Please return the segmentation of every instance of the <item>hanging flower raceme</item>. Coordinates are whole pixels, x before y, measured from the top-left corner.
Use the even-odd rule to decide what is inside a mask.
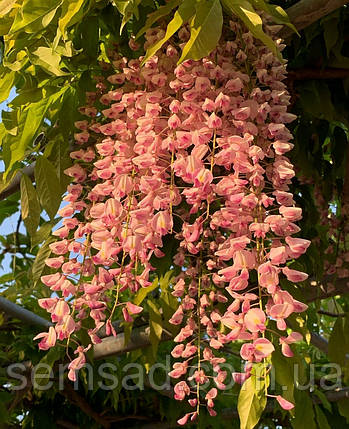
[[[301,334],[286,332],[288,316],[308,308],[280,287],[281,278],[296,283],[306,280],[307,275],[292,268],[291,262],[305,252],[310,242],[295,236],[300,230],[296,223],[302,215],[289,190],[295,170],[286,155],[292,148],[292,136],[285,125],[296,118],[286,111],[290,98],[283,80],[286,74],[285,65],[237,22],[231,22],[228,35],[210,56],[199,61],[188,60],[177,66],[181,50],[171,41],[141,67],[142,58],[130,61],[115,54],[111,65],[104,65],[109,77],[97,77],[96,92],[87,94],[87,105],[79,109],[88,118],[77,123],[76,142],[84,147],[71,153],[75,163],[65,172],[74,179],[64,199],[67,203],[60,211],[64,225],[54,233],[60,240],[50,245],[53,255],[45,263],[56,272],[42,277],[42,281],[59,297],[41,300],[40,305],[50,313],[55,326],[48,334],[40,334],[40,347],[46,349],[53,346],[57,340],[72,339],[86,317],[94,320],[95,328],[88,330],[92,344],[99,342],[98,330],[105,323],[107,334],[115,334],[111,321],[118,307],[128,322],[143,309],[133,304],[129,297],[139,289],[151,285],[154,270],[149,259],[163,256],[163,236],[171,234],[181,242],[172,264],[180,268],[180,273],[174,280],[172,293],[179,305],[169,322],[180,327],[172,354],[176,361],[169,375],[177,381],[174,387],[175,399],[188,401],[193,410],[179,420],[179,425],[195,419],[204,405],[215,416],[214,402],[219,390],[224,390],[227,374],[222,365],[225,361],[221,352],[233,341],[244,341],[240,354],[246,362],[244,373],[234,373],[234,379],[241,383],[250,376],[254,365],[263,362],[266,369],[275,348],[280,346],[284,356],[293,356],[291,345],[301,339]],[[69,379],[75,380],[75,373],[85,362],[85,349],[79,345],[76,350],[77,358],[70,363]],[[163,37],[162,29],[149,29],[146,34],[145,49]],[[269,323],[274,323],[279,333],[279,344],[272,344]],[[180,42],[186,41],[189,33],[183,28],[179,33]],[[276,397],[282,407],[288,401]]]

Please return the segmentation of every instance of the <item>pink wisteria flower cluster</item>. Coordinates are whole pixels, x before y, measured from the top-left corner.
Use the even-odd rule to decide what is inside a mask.
[[[286,74],[285,65],[237,22],[231,21],[223,40],[211,55],[198,61],[188,60],[177,66],[183,43],[188,40],[189,32],[184,28],[141,67],[142,58],[129,60],[114,53],[110,64],[103,65],[107,77],[97,76],[96,92],[87,94],[87,104],[79,109],[87,119],[78,122],[75,141],[83,147],[71,153],[75,164],[65,172],[74,179],[64,199],[66,204],[60,211],[64,225],[53,233],[59,240],[50,245],[53,255],[45,263],[56,272],[42,277],[42,282],[55,293],[54,297],[40,300],[40,305],[50,313],[55,326],[41,336],[40,348],[46,350],[60,340],[74,341],[74,333],[81,329],[83,319],[91,318],[95,326],[88,330],[92,345],[101,342],[97,332],[104,325],[108,335],[115,333],[112,323],[115,312],[120,310],[128,323],[142,308],[132,303],[132,294],[151,284],[155,272],[150,259],[163,257],[163,238],[171,235],[180,242],[172,266],[181,268],[172,283],[172,294],[178,299],[178,308],[169,322],[180,327],[172,354],[176,361],[170,374],[175,381],[175,399],[188,401],[193,410],[179,420],[179,424],[195,420],[202,405],[215,416],[214,402],[219,390],[224,390],[227,373],[221,367],[225,360],[221,353],[231,342],[243,342],[240,354],[246,363],[244,373],[233,373],[234,380],[242,384],[250,375],[254,364],[263,362],[267,365],[276,345],[287,356],[293,356],[292,344],[302,339],[300,333],[287,331],[286,319],[292,314],[304,311],[308,306],[294,299],[280,284],[282,277],[295,284],[306,280],[308,274],[292,269],[292,262],[305,252],[310,242],[296,236],[301,229],[295,223],[303,216],[288,188],[295,173],[287,154],[292,148],[292,136],[285,126],[296,118],[286,111],[290,98],[283,80]],[[69,364],[69,379],[74,380],[78,369],[85,363],[86,344],[76,346],[77,357]],[[146,31],[145,49],[164,37],[164,30],[157,28]],[[273,321],[279,336],[279,344],[272,345],[268,325]],[[280,405],[289,410],[292,405],[277,395]],[[281,41],[275,43],[282,49]]]

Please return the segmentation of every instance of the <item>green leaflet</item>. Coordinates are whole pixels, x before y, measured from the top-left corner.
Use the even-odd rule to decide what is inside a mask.
[[[133,303],[137,305],[140,305],[150,292],[154,291],[156,288],[160,287],[162,293],[166,290],[168,289],[169,283],[173,275],[172,270],[169,270],[165,275],[160,277],[160,280],[157,276],[151,285],[147,287],[139,289],[135,296],[134,300],[133,298]]]
[[[223,21],[222,8],[219,0],[204,0],[196,3],[196,12],[190,23],[191,35],[182,52],[182,54],[178,62],[180,63],[187,59],[191,59],[198,60],[210,54],[216,47],[221,36]]]
[[[317,420],[318,428],[321,429],[331,429],[326,417],[320,406],[316,405],[315,406],[315,411]]]
[[[151,285],[147,287],[139,289],[135,296],[134,300],[133,298],[133,303],[136,305],[140,305],[149,293],[156,289],[159,285],[159,281],[158,278],[155,278],[155,279]]]
[[[16,72],[9,70],[2,66],[0,68],[0,102],[2,102],[7,99],[11,90],[15,83]]]
[[[251,375],[242,385],[238,399],[238,412],[240,420],[240,429],[253,429],[258,423],[267,403],[267,399],[265,393],[266,383],[269,384],[269,377],[265,381],[264,374],[264,364],[256,364],[253,369]]]
[[[343,367],[346,365],[346,356],[349,352],[349,334],[348,336],[349,319],[346,317],[338,317],[334,325],[331,335],[329,339],[328,352],[328,356],[331,362],[337,363]]]
[[[335,45],[332,49],[332,53],[334,54],[334,58],[329,62],[329,66],[337,68],[349,68],[349,57],[342,54],[343,41],[341,39],[337,41]]]
[[[65,39],[66,37],[66,31],[68,27],[78,22],[79,13],[83,7],[84,3],[86,3],[86,0],[63,0],[62,6],[62,10],[61,15],[58,22],[58,27],[61,33]]]
[[[49,237],[43,245],[42,245],[37,254],[31,269],[31,276],[33,281],[34,287],[38,281],[39,281],[45,267],[45,260],[49,257],[51,253],[51,250],[48,245],[55,241],[54,237]]]
[[[55,223],[55,222],[50,221],[41,225],[39,229],[36,232],[31,238],[31,248],[35,247],[35,246],[40,244],[45,240],[47,239]]]
[[[149,318],[150,336],[149,336],[152,348],[153,357],[155,357],[158,349],[158,345],[161,339],[163,329],[162,324],[162,319],[161,314],[159,309],[153,301],[149,299],[147,302],[149,309]]]
[[[313,393],[320,399],[321,403],[322,406],[330,413],[332,413],[332,406],[330,402],[328,400],[324,392],[315,387]]]
[[[84,53],[90,57],[91,57],[91,61],[96,61],[98,53],[99,28],[98,25],[98,16],[89,16],[84,19],[79,25],[79,30],[81,33],[81,47]]]
[[[0,225],[4,220],[10,216],[15,213],[18,213],[18,202],[16,196],[11,196],[2,201],[0,201]]]
[[[194,15],[195,11],[195,3],[191,0],[184,0],[184,2],[180,5],[175,14],[173,18],[168,25],[166,31],[164,38],[159,41],[148,49],[144,58],[142,62],[142,65],[160,49],[164,43],[178,31],[182,25],[189,21],[192,16]]]
[[[339,35],[338,27],[337,22],[338,24],[338,18],[334,17],[336,18],[326,20],[322,24],[324,31],[323,35],[325,42],[327,54],[327,56],[329,59],[332,48],[336,45]]]
[[[54,103],[64,94],[68,87],[68,86],[61,88],[61,90],[46,98],[41,99],[39,102],[30,104],[23,112],[20,117],[18,125],[18,134],[21,138],[12,138],[9,146],[4,154],[4,159],[6,168],[4,174],[3,181],[5,182],[11,172],[14,164],[24,158],[28,145],[32,142],[44,119],[47,111],[53,103]]]
[[[136,40],[143,34],[156,22],[161,18],[168,15],[175,8],[184,0],[171,0],[162,6],[154,12],[149,15],[145,24],[139,31],[135,37]]]
[[[16,2],[16,0],[0,0],[0,17],[1,17],[7,14],[13,7]]]
[[[55,170],[59,181],[60,191],[61,194],[65,192],[68,184],[70,183],[71,179],[69,176],[65,175],[64,170],[68,168],[72,165],[71,160],[69,156],[69,148],[68,137],[65,141],[61,136],[58,136],[52,148],[52,152],[49,156],[48,154],[47,157],[51,163],[55,166]],[[66,124],[61,122],[63,127]],[[62,106],[66,105],[62,102]],[[61,118],[58,119],[60,122]]]
[[[255,8],[259,9],[264,11],[272,17],[275,23],[288,26],[289,28],[300,36],[295,26],[291,23],[289,18],[287,14],[284,9],[280,6],[267,3],[267,1],[263,0],[253,0],[253,4]]]
[[[46,211],[50,218],[52,220],[56,214],[61,202],[61,190],[59,184],[59,180],[57,175],[53,164],[45,158],[41,156],[37,158],[34,171],[37,190],[42,208]]]
[[[179,327],[172,324],[168,322],[172,316],[179,306],[179,302],[176,297],[173,296],[169,287],[173,276],[172,269],[165,274],[166,275],[161,277],[159,282],[161,291],[160,298],[160,302],[162,310],[162,313],[164,321],[164,328],[168,331],[173,335],[177,334],[179,330]]]
[[[33,236],[39,224],[41,210],[37,194],[35,189],[30,179],[27,175],[23,174],[21,180],[20,184],[21,196],[21,213],[23,221],[30,236]]]
[[[295,360],[291,358],[287,358],[281,354],[280,348],[276,347],[276,348],[272,355],[272,363],[275,370],[275,375],[277,383],[285,389],[282,394],[285,399],[293,403],[295,402],[294,395],[294,374],[293,369],[295,364]]]
[[[42,89],[38,88],[29,88],[29,89],[21,91],[20,92],[9,104],[11,108],[17,108],[28,103],[34,103],[40,101],[42,98]]]
[[[11,53],[9,56],[5,56],[3,60],[3,65],[13,71],[19,71],[23,69],[25,65],[29,62],[28,56],[26,54],[24,50],[20,50],[22,51],[16,53],[16,52]]]
[[[337,402],[338,409],[341,416],[342,415],[345,419],[346,417],[347,422],[349,422],[349,399],[347,398],[343,398]]]
[[[21,8],[17,13],[14,21],[12,25],[10,30],[10,34],[23,30],[29,33],[34,33],[43,28],[47,27],[53,19],[56,12],[58,8],[61,4],[61,0],[24,0],[23,4]]]
[[[4,109],[1,113],[2,124],[4,128],[4,138],[6,134],[7,133],[11,135],[16,136],[18,131],[18,121],[17,123],[18,118],[17,111],[13,110],[5,111]]]
[[[53,51],[51,47],[40,47],[35,50],[31,52],[27,51],[32,64],[39,66],[48,73],[57,76],[63,76],[68,74],[62,71],[60,67],[61,56],[57,52]]]
[[[271,37],[266,34],[263,30],[262,20],[248,0],[222,0],[222,3],[229,13],[233,14],[240,18],[253,35],[269,48],[271,51],[281,59],[281,55],[275,43]]]
[[[305,429],[303,428],[312,429],[316,429],[316,425],[315,420],[313,405],[311,398],[308,392],[303,390],[296,389],[295,392],[296,405],[295,408],[295,418],[291,420],[292,427],[295,429]]]
[[[112,2],[123,16],[123,18],[120,27],[120,34],[121,34],[124,27],[130,19],[134,16],[138,19],[139,19],[138,7],[141,2],[141,0],[112,0]]]
[[[59,347],[55,347],[50,349],[35,368],[34,376],[33,381],[34,388],[38,388],[48,385],[50,378],[52,378],[52,368],[55,362],[60,359],[63,353],[64,353],[64,349]]]

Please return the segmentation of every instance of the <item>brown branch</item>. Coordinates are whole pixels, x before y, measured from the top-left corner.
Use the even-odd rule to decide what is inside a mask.
[[[128,416],[114,417],[106,417],[107,421],[111,423],[114,423],[129,420],[134,420],[147,421],[151,420],[149,417],[140,415],[126,415]]]
[[[286,10],[290,20],[299,31],[309,26],[313,23],[348,3],[348,0],[301,0]],[[280,36],[285,39],[293,35],[294,34],[292,30],[285,26],[280,32]]]
[[[333,313],[328,311],[322,310],[318,310],[317,313],[321,315],[325,315],[331,317],[344,317],[347,315],[344,313]]]
[[[13,179],[7,188],[0,193],[0,201],[4,200],[4,199],[18,191],[19,191],[20,187],[20,183],[22,175],[25,174],[33,181],[34,179],[34,174],[35,162],[32,163],[32,164],[23,168],[22,171],[17,172]]]
[[[125,345],[125,336],[123,332],[114,337],[113,336],[109,337],[103,338],[101,343],[94,345],[94,359],[99,359],[111,356],[119,355],[130,351],[147,347],[151,345],[149,334],[149,327],[133,329],[129,342]],[[167,334],[163,334],[162,341],[171,339],[171,337]]]
[[[311,332],[311,335],[310,342],[313,346],[317,348],[325,354],[327,355],[328,353],[328,341],[323,337],[319,334],[315,332]]]
[[[349,77],[349,69],[343,69],[329,68],[325,69],[313,68],[303,68],[301,69],[289,70],[287,76],[288,80],[295,81],[316,79],[314,80],[323,79],[344,79]]]
[[[60,392],[67,400],[80,408],[84,413],[90,417],[97,423],[106,429],[110,429],[110,423],[104,418],[98,414],[82,396],[68,383],[64,386],[64,390]]]
[[[57,425],[67,429],[79,429],[81,428],[77,425],[71,423],[67,421],[61,420],[57,420],[56,423]]]
[[[331,402],[336,402],[340,400],[345,398],[349,398],[349,388],[345,388],[341,389],[337,389],[330,391],[329,390],[326,394],[327,399]]]

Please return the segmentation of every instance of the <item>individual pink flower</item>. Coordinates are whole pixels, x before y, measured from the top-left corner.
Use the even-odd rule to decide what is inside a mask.
[[[52,310],[51,316],[52,322],[59,322],[63,320],[64,316],[68,315],[70,313],[70,309],[68,303],[63,299],[59,299],[61,300],[58,300],[53,311]]]
[[[50,247],[51,251],[57,255],[62,255],[68,252],[68,244],[69,244],[67,240],[63,240],[59,241],[49,244],[49,249]]]
[[[311,243],[309,240],[302,239],[298,238],[293,238],[288,236],[285,240],[293,254],[297,257],[304,253],[307,249]]]
[[[271,263],[276,265],[285,264],[288,258],[288,256],[287,251],[285,246],[279,246],[277,247],[273,247],[270,249],[269,256]]]
[[[58,298],[43,298],[38,300],[38,303],[40,307],[45,309],[49,312],[52,313],[54,310],[58,300]]]
[[[266,318],[265,314],[262,310],[258,308],[253,308],[255,309],[250,309],[246,314],[244,318],[244,323],[247,329],[251,332],[263,332],[266,328],[265,324],[266,320]]]
[[[208,119],[207,123],[208,127],[214,129],[223,127],[222,126],[222,121],[220,117],[219,117],[214,113],[212,113]]]
[[[260,274],[259,281],[260,285],[263,287],[267,288],[267,289],[269,293],[273,293],[274,292],[276,287],[279,283],[279,279],[277,269],[269,262],[267,262],[261,265],[260,265],[258,269],[258,273]]]
[[[86,178],[87,177],[86,172],[82,167],[77,164],[76,164],[71,167],[67,168],[69,169],[64,170],[64,173],[69,176],[74,178],[76,182],[83,182]]]
[[[256,361],[258,362],[267,357],[270,356],[275,349],[273,345],[268,339],[264,338],[259,338],[253,342],[253,345],[255,349],[254,354]]]
[[[183,400],[185,397],[186,396],[190,394],[190,389],[186,382],[184,381],[179,381],[174,387],[174,395],[175,399],[179,400]]]
[[[283,274],[285,274],[285,275],[289,281],[294,282],[300,282],[304,281],[308,278],[308,274],[295,270],[287,268],[289,267],[284,267],[282,270]]]
[[[170,129],[174,129],[178,128],[181,124],[180,118],[175,114],[173,114],[168,120],[168,125]]]
[[[214,406],[213,398],[214,400],[217,396],[218,391],[217,390],[216,388],[211,388],[207,393],[205,397],[205,398],[207,402],[207,406],[211,408]]]
[[[289,221],[293,222],[301,219],[302,217],[302,210],[301,208],[293,207],[289,207],[281,206],[279,209],[280,214]]]
[[[48,258],[45,260],[45,264],[51,268],[53,268],[57,269],[61,267],[61,266],[64,262],[64,257],[62,256],[58,256],[60,257],[52,258]]]
[[[294,354],[289,345],[296,342],[303,340],[303,336],[297,332],[292,332],[291,334],[286,337],[280,337],[279,342],[281,345],[281,350],[283,355],[287,357],[292,357],[295,355]]]
[[[191,414],[189,413],[185,414],[184,416],[178,420],[177,421],[178,424],[181,425],[185,425],[188,421],[189,418]]]
[[[71,361],[67,368],[69,369],[68,376],[69,380],[74,381],[76,381],[76,372],[84,366],[86,362],[85,352],[87,352],[90,347],[90,345],[86,348],[82,348],[84,347],[80,346],[76,349],[74,353],[79,355],[78,356],[78,357]]]
[[[152,222],[152,226],[155,232],[156,232],[161,235],[165,235],[166,234],[172,229],[173,223],[172,224],[172,219],[168,211],[159,211],[154,217]]]
[[[59,340],[63,340],[63,339],[67,338],[75,331],[76,325],[73,319],[70,315],[65,315],[61,321],[56,325],[55,329]]]
[[[286,302],[282,304],[277,304],[272,306],[269,312],[270,317],[274,319],[276,319],[277,323],[278,329],[285,330],[286,328],[286,324],[284,320],[284,319],[288,317],[292,314],[295,309],[293,305],[294,304],[288,303],[290,302]]]
[[[58,272],[54,274],[51,274],[40,277],[43,284],[50,287],[56,285],[58,281],[62,278],[62,275]]]
[[[179,325],[182,323],[183,317],[183,309],[181,304],[172,316],[169,321],[171,324],[175,325]]]
[[[38,346],[40,350],[47,350],[50,348],[55,346],[57,337],[56,332],[54,327],[50,326],[49,328],[49,332],[47,333],[41,333],[34,337],[33,340],[39,339],[41,338],[43,339],[39,342]]]
[[[138,314],[142,312],[143,310],[143,308],[130,302],[127,302],[126,305],[128,311],[132,314]]]
[[[283,396],[278,395],[277,394],[276,399],[282,408],[286,410],[290,410],[294,408],[294,404],[293,404],[282,397]]]
[[[185,360],[184,362],[178,362],[174,363],[173,368],[174,368],[170,373],[169,371],[169,376],[173,378],[178,378],[186,374],[188,366],[188,364]]]

